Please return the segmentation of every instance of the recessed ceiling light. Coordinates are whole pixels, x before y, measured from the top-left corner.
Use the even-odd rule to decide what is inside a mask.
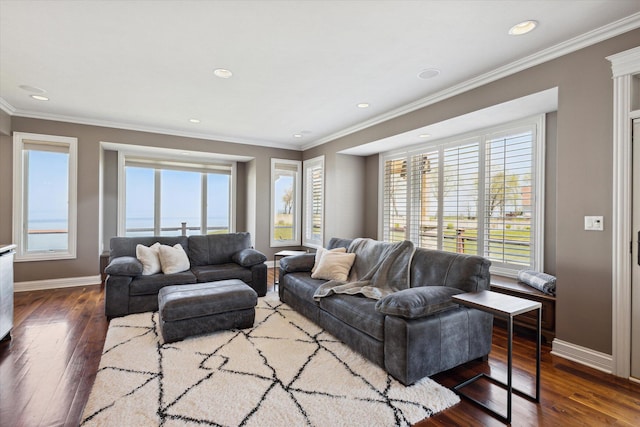
[[[357,106],[359,108],[367,108],[371,105],[368,103],[358,103]]]
[[[538,24],[538,22],[534,20],[526,20],[515,25],[509,29],[508,34],[511,35],[523,35],[530,32],[536,28]]]
[[[215,75],[220,78],[227,79],[231,77],[232,77],[233,73],[229,70],[227,69],[219,68],[214,70],[214,75]]]
[[[30,97],[36,100],[43,101],[49,101],[49,98],[45,96],[39,95],[30,95]]]
[[[189,122],[196,124],[200,123],[200,120],[198,119],[192,118],[188,120],[190,121]]]
[[[427,138],[431,137],[431,135],[429,134],[424,133],[426,134],[421,134],[417,137],[422,138]]]
[[[431,68],[423,70],[416,76],[421,79],[428,79],[433,78],[439,75],[440,74],[440,70],[434,68]]]
[[[46,91],[45,90],[38,87],[33,86],[29,85],[21,85],[18,87],[26,91],[35,93],[42,94],[46,93]]]

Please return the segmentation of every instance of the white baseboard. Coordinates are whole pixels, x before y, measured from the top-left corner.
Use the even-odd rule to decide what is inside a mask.
[[[91,276],[67,278],[53,279],[33,281],[16,282],[14,285],[14,292],[20,292],[42,290],[60,288],[62,288],[95,285],[101,283],[101,275],[94,275],[96,276]]]
[[[613,359],[612,355],[607,354],[560,340],[554,339],[552,343],[552,349],[551,354],[562,357],[610,374],[613,372]]]

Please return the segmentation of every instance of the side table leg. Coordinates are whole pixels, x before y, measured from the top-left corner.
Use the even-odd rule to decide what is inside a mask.
[[[508,323],[508,349],[507,384],[507,415],[506,419],[507,423],[511,423],[512,409],[512,394],[513,390],[512,377],[512,360],[513,338],[513,316],[509,316]]]
[[[273,263],[274,269],[274,289],[275,291],[275,287],[279,284],[278,277],[278,273],[276,265],[277,263],[277,258],[274,254],[274,259]]]
[[[535,401],[539,403],[540,401],[540,391],[541,369],[541,333],[542,311],[542,307],[537,310],[537,328],[536,363],[536,388]]]

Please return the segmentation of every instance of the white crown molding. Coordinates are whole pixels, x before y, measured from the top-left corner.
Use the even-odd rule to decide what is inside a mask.
[[[1,97],[0,98],[0,109],[11,116],[15,115],[16,109],[5,100]]]
[[[557,356],[579,363],[610,374],[612,373],[612,356],[607,354],[603,353],[567,342],[555,338],[552,343],[552,349],[551,354]]]
[[[640,27],[640,12],[639,12],[607,25],[578,36],[519,60],[426,97],[378,116],[302,146],[302,150],[307,150],[345,136],[409,113],[495,81],[568,54]]]
[[[33,281],[16,282],[14,285],[14,291],[17,292],[33,291],[51,289],[72,287],[96,285],[101,283],[101,275],[96,275],[94,276],[77,277],[69,278],[52,279]]]
[[[301,147],[297,145],[291,145],[269,141],[247,138],[246,139],[212,134],[192,132],[177,131],[172,129],[149,126],[136,125],[128,123],[85,118],[20,110],[13,107],[7,101],[0,97],[0,108],[12,116],[44,120],[49,120],[84,125],[104,127],[127,130],[160,134],[207,140],[258,146],[301,151]]]
[[[640,45],[639,47],[615,54],[605,58],[611,62],[612,70],[612,76],[614,79],[628,74],[634,74],[638,73],[638,64],[640,64]]]

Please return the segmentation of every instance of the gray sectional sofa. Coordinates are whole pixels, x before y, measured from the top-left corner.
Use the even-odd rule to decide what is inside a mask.
[[[377,301],[357,295],[336,294],[314,300],[315,289],[327,281],[310,278],[315,258],[314,254],[287,257],[280,261],[279,294],[281,300],[318,324],[352,348],[384,369],[405,385],[473,360],[486,357],[491,349],[493,316],[478,310],[459,306],[451,301],[451,296],[458,293],[488,290],[490,284],[489,261],[481,257],[418,248],[413,255],[410,266],[410,288],[395,292]],[[327,248],[349,247],[351,240],[332,238]]]
[[[123,316],[128,314],[158,310],[158,294],[161,288],[171,285],[181,285],[232,279],[240,279],[254,289],[259,296],[265,296],[267,288],[267,268],[265,255],[251,247],[251,238],[249,233],[232,233],[207,235],[167,237],[116,237],[111,239],[109,265],[104,269],[107,275],[105,283],[105,313],[108,318]],[[188,256],[191,268],[185,271],[171,274],[162,274],[142,275],[142,265],[136,257],[136,245],[150,246],[156,242],[171,246],[180,244]]]

